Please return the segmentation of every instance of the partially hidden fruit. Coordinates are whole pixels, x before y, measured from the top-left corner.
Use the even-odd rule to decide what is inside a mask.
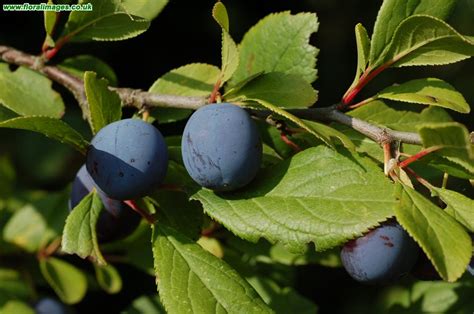
[[[186,125],[182,139],[182,155],[185,166],[190,176],[201,186],[218,191],[228,191],[237,189],[246,185],[255,177],[260,167],[262,156],[262,145],[256,125],[247,112],[238,106],[226,103],[207,105],[197,110],[190,118]]]
[[[97,191],[104,205],[104,209],[100,215],[96,226],[96,230],[99,242],[106,242],[116,240],[124,237],[130,234],[135,230],[139,223],[141,218],[140,215],[135,212],[127,205],[121,201],[109,198],[107,195],[96,186],[92,178],[89,174],[85,166],[82,166],[78,172],[72,186],[69,205],[71,211],[81,200],[95,188]]]
[[[64,314],[68,313],[68,310],[65,305],[54,299],[47,297],[43,297],[45,298],[42,298],[36,303],[35,308],[35,313],[40,314]]]
[[[126,119],[111,123],[100,130],[92,140],[87,156],[86,166],[88,170],[98,187],[110,197],[119,200],[135,199],[145,195],[162,183],[166,174],[168,159],[167,147],[161,133],[153,126],[141,120],[135,119]]]
[[[344,267],[350,276],[359,282],[368,283],[385,283],[394,281],[410,271],[417,260],[419,252],[419,247],[402,227],[396,223],[389,223],[375,229],[360,237],[345,244],[341,252],[341,259]]]

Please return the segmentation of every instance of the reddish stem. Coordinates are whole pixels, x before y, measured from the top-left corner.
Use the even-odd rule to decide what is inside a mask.
[[[300,152],[302,151],[301,147],[289,139],[287,135],[283,133],[280,134],[282,140],[296,152]]]
[[[389,62],[385,64],[384,64],[372,71],[370,70],[372,69],[367,69],[361,77],[357,84],[352,88],[347,91],[345,95],[344,95],[339,109],[341,109],[349,105],[362,89],[374,78],[379,74],[389,67],[389,66],[393,63]]]
[[[348,108],[352,110],[353,109],[355,109],[367,104],[377,99],[376,97],[372,97],[368,98],[357,103],[353,105],[350,105]]]
[[[219,229],[221,226],[220,224],[214,221],[212,221],[210,227],[205,229],[201,231],[201,235],[207,237],[209,237],[213,235],[215,231]]]
[[[407,168],[406,166],[405,171],[414,177],[417,181],[430,190],[434,187],[426,180],[417,174],[415,171],[408,167]]]
[[[399,167],[401,168],[405,168],[406,167],[412,163],[431,153],[432,152],[436,151],[442,148],[443,147],[438,146],[434,146],[427,149],[425,149],[421,151],[414,155],[413,155],[399,163]]]
[[[123,202],[129,206],[135,211],[139,214],[150,224],[154,224],[155,222],[155,218],[145,210],[144,210],[138,206],[134,200],[124,200]]]
[[[61,238],[58,238],[53,241],[47,246],[39,250],[37,254],[37,258],[40,260],[45,259],[52,255],[58,250],[61,245]]]
[[[70,38],[69,36],[65,36],[65,37],[60,38],[56,43],[55,47],[52,48],[43,52],[43,56],[48,60],[52,59],[59,51],[64,45],[64,44],[68,42]]]
[[[212,92],[209,98],[209,103],[215,103],[216,101],[216,99],[219,94],[219,90],[221,83],[222,82],[220,78],[219,78],[215,84]]]
[[[391,147],[391,143],[390,142],[386,142],[382,144],[384,155],[384,171],[387,176],[389,173],[388,168],[387,168],[391,159],[392,159]]]

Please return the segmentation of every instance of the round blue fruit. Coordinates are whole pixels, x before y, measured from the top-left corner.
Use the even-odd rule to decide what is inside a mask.
[[[96,230],[99,242],[106,242],[116,240],[124,237],[132,233],[137,227],[140,221],[141,217],[127,205],[121,201],[109,198],[107,195],[96,186],[92,178],[84,165],[79,170],[73,183],[69,204],[69,209],[71,210],[79,204],[79,202],[95,188],[97,191],[104,205],[105,210],[102,211],[100,215],[96,226]]]
[[[207,105],[197,110],[189,119],[184,130],[182,141],[182,155],[185,166],[190,176],[201,186],[218,191],[228,191],[237,189],[249,183],[256,175],[260,167],[262,156],[262,143],[256,125],[247,112],[238,106],[226,103]]]
[[[61,303],[54,299],[47,297],[43,298],[42,298],[36,303],[35,308],[35,312],[38,314],[64,314],[68,313],[67,308]]]
[[[361,237],[346,243],[341,252],[341,258],[344,267],[351,277],[360,282],[369,283],[384,283],[394,281],[405,274],[409,272],[417,260],[419,252],[419,247],[399,224],[394,223],[384,225],[373,230]]]
[[[135,119],[126,119],[109,124],[101,129],[92,140],[87,155],[86,167],[97,185],[111,198],[121,200],[135,199],[145,195],[162,183],[166,174],[168,159],[167,147],[161,133],[153,126],[141,120]]]

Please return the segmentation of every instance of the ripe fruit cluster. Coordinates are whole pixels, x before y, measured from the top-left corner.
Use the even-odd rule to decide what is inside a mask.
[[[344,267],[351,277],[358,281],[366,283],[384,283],[393,281],[408,273],[413,267],[417,260],[419,252],[419,248],[405,230],[397,223],[388,223],[371,231],[361,237],[346,243],[341,252],[341,259]]]
[[[146,195],[161,184],[165,178],[168,162],[167,146],[161,133],[151,125],[138,119],[126,119],[109,124],[101,129],[92,140],[87,154],[86,163],[78,172],[74,181],[70,201],[71,211],[92,189],[96,189],[105,207],[99,218],[97,229],[100,242],[114,240],[129,234],[138,226],[139,216],[122,201],[135,199]],[[189,174],[199,185],[218,191],[228,191],[238,189],[249,183],[256,175],[260,167],[262,156],[262,145],[256,125],[245,110],[237,106],[225,103],[226,104],[212,104],[201,108],[192,115],[185,128],[182,143],[182,155],[185,166]]]

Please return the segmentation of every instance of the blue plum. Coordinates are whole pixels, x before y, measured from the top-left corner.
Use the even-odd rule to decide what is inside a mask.
[[[35,308],[35,312],[38,314],[64,314],[68,313],[68,311],[65,305],[54,299],[47,297],[43,297],[45,298],[42,298],[36,303]]]
[[[237,189],[249,183],[256,175],[260,167],[262,156],[262,146],[260,136],[254,122],[246,111],[238,106],[226,103],[207,105],[197,110],[189,119],[184,129],[182,141],[182,155],[185,166],[190,176],[201,186],[218,191],[228,191]]]
[[[474,257],[472,257],[470,262],[467,267],[467,271],[472,275],[474,276]]]
[[[72,210],[94,187],[98,192],[100,197],[104,205],[105,210],[102,211],[99,217],[96,228],[98,239],[101,242],[106,242],[116,240],[124,237],[132,233],[139,224],[141,217],[127,205],[121,201],[109,198],[107,195],[96,186],[92,178],[84,165],[83,165],[78,172],[72,186],[69,204],[69,209]]]
[[[395,280],[409,272],[416,262],[419,254],[419,248],[405,230],[398,223],[389,223],[370,231],[366,235],[346,243],[341,252],[341,258],[344,267],[351,277],[360,282],[373,284],[390,282]]]
[[[119,200],[135,199],[145,195],[162,183],[166,174],[168,159],[167,147],[161,133],[153,126],[141,120],[135,119],[126,119],[109,124],[101,129],[92,140],[87,155],[86,167],[95,182],[109,197]]]

